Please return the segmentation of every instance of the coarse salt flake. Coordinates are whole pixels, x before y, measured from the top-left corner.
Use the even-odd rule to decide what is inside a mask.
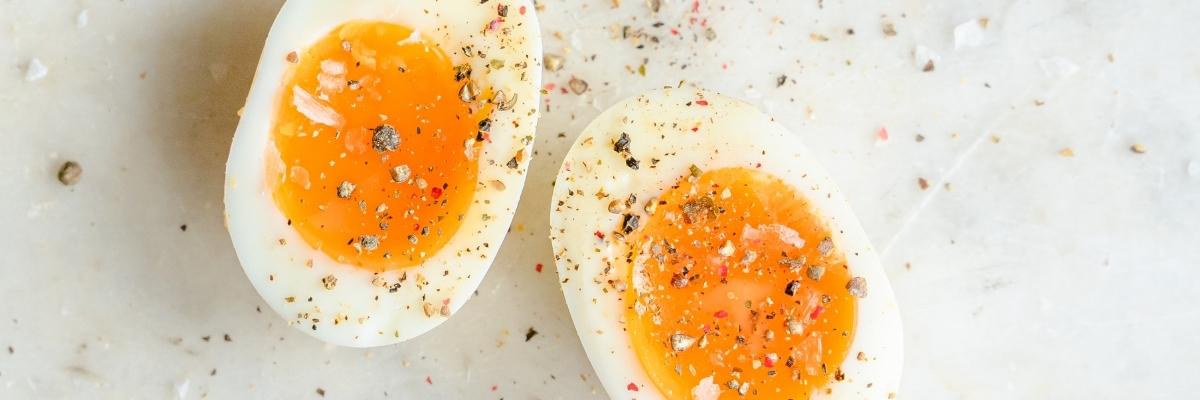
[[[720,394],[720,387],[713,382],[713,376],[709,376],[702,379],[691,391],[692,395],[695,400],[717,400]]]
[[[953,32],[954,36],[954,45],[956,50],[981,46],[984,42],[984,26],[976,19],[972,19],[955,27]]]
[[[298,86],[293,86],[293,104],[299,112],[314,122],[333,127],[341,126],[341,116],[334,110],[328,106],[322,103],[306,91]]]
[[[32,58],[27,65],[24,79],[27,81],[32,82],[40,80],[44,78],[48,75],[48,69],[38,58]]]

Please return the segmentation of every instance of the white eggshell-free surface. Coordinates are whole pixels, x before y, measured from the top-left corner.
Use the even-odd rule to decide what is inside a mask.
[[[225,159],[269,29],[283,1],[275,0],[0,1],[0,244],[0,398],[278,398],[323,399],[607,399],[591,368],[564,304],[548,235],[551,184],[569,146],[593,117],[622,98],[685,81],[749,101],[801,138],[850,202],[893,285],[904,323],[905,366],[898,399],[937,400],[1081,399],[1182,399],[1200,393],[1200,380],[1191,379],[1199,356],[1200,252],[1196,205],[1200,203],[1200,55],[1195,50],[1200,2],[1173,0],[1100,0],[888,1],[702,0],[694,13],[691,1],[668,0],[656,14],[638,0],[538,0],[545,52],[564,58],[562,69],[542,76],[556,87],[544,97],[529,177],[506,241],[474,297],[444,325],[399,345],[366,349],[329,346],[285,324],[260,297],[243,274],[222,221]],[[982,17],[990,18],[979,46],[955,49],[954,28]],[[84,173],[76,186],[63,187],[54,176],[65,160],[79,161]],[[35,57],[48,69],[44,79],[25,81],[26,67]],[[919,45],[939,58],[929,73],[913,57]],[[573,76],[589,83],[586,93],[561,92]],[[713,30],[688,25],[693,16]]]
[[[608,211],[610,198],[598,199],[594,193],[607,193],[616,198],[655,199],[688,174],[692,165],[704,170],[724,168],[745,168],[760,171],[782,180],[796,190],[830,232],[837,250],[845,255],[850,274],[867,280],[870,295],[859,300],[855,336],[846,354],[871,354],[869,362],[860,362],[849,356],[839,367],[845,374],[845,380],[829,384],[832,399],[881,399],[897,391],[903,354],[899,309],[873,249],[844,197],[810,152],[787,129],[749,104],[710,91],[688,88],[654,90],[623,100],[599,115],[583,130],[566,157],[556,179],[551,206],[550,235],[566,301],[582,343],[601,381],[612,398],[632,399],[663,398],[643,370],[624,326],[626,307],[623,298],[629,294],[613,289],[609,281],[625,279],[623,256],[628,251],[614,233],[600,239],[593,232],[614,232],[624,216]],[[613,146],[623,132],[630,137],[628,155],[642,161],[643,168],[630,169]],[[626,291],[640,290],[637,282],[628,282]],[[645,217],[639,205],[631,212]],[[630,383],[640,387],[636,392],[627,389]],[[817,391],[814,398],[826,398],[823,391]]]
[[[442,323],[469,300],[494,259],[517,206],[529,159],[524,156],[516,169],[504,165],[519,152],[530,153],[537,116],[541,64],[540,35],[534,13],[519,14],[517,7],[533,7],[528,1],[517,1],[505,22],[496,31],[485,29],[498,17],[496,6],[469,0],[412,1],[408,0],[357,0],[337,2],[294,0],[285,3],[270,31],[233,143],[227,167],[225,198],[227,225],[245,273],[265,301],[290,324],[326,342],[357,347],[385,345],[409,339]],[[464,213],[460,227],[444,246],[417,267],[379,273],[340,263],[306,243],[277,208],[265,168],[276,161],[271,134],[275,114],[280,102],[290,52],[301,51],[347,21],[388,21],[413,28],[426,41],[441,48],[456,65],[471,64],[473,71],[470,79],[478,86],[517,97],[511,109],[492,112],[491,140],[482,143],[478,161],[478,183],[474,200]],[[490,60],[503,60],[508,68],[488,68]],[[489,55],[485,58],[463,52],[464,47]],[[449,306],[450,316],[441,312],[443,305]]]

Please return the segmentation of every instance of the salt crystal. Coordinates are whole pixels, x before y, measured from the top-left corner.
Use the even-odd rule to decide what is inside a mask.
[[[33,58],[28,62],[24,79],[27,81],[31,82],[43,79],[48,75],[48,68],[43,64],[37,58]]]
[[[346,70],[345,64],[337,61],[329,60],[325,60],[321,62],[321,71],[324,73],[336,76],[345,74]]]
[[[1200,177],[1200,162],[1194,161],[1189,161],[1187,167],[1187,172],[1190,177]]]
[[[781,241],[797,248],[804,248],[805,242],[798,232],[785,225],[775,224],[771,224],[766,226],[764,230],[772,231],[776,233]],[[764,228],[761,225],[760,228]]]
[[[314,122],[326,125],[335,128],[341,125],[341,117],[336,111],[317,100],[310,94],[298,86],[293,86],[293,104],[299,112]]]
[[[698,400],[716,400],[720,394],[720,387],[713,382],[713,376],[709,376],[702,379],[691,391],[693,399]]]
[[[77,15],[76,20],[76,27],[80,29],[85,28],[88,24],[90,19],[88,10],[84,9]]]
[[[340,93],[346,83],[340,75],[336,76],[324,73],[319,73],[318,78],[319,86],[321,90],[322,94],[329,93]]]
[[[960,50],[966,48],[977,47],[983,44],[984,40],[984,29],[979,20],[973,19],[959,25],[954,28],[954,34],[955,50]]]
[[[346,83],[344,77],[346,70],[346,65],[338,61],[328,60],[321,61],[321,73],[317,75],[322,92],[332,92],[337,93],[341,92],[343,87]]]
[[[421,37],[419,31],[413,30],[409,36],[401,41],[397,42],[397,46],[403,46],[411,44],[419,44],[421,41]]]
[[[785,225],[776,224],[760,225],[753,227],[747,224],[743,228],[742,236],[744,240],[757,241],[764,239],[763,233],[767,232],[776,234],[779,240],[789,245],[803,249],[805,242],[798,232]]]

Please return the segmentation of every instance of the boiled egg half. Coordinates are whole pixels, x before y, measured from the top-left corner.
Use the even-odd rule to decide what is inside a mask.
[[[358,347],[390,344],[419,335],[442,323],[468,300],[493,262],[513,215],[524,184],[538,113],[542,44],[533,5],[529,0],[360,0],[318,1],[288,0],[271,29],[233,141],[227,165],[225,190],[226,222],[244,272],[263,299],[290,324],[328,343]]]
[[[675,88],[649,92],[616,104],[592,121],[568,152],[555,182],[551,214],[551,236],[561,285],[580,339],[598,376],[612,399],[886,399],[895,397],[903,358],[900,316],[889,283],[868,240],[845,199],[808,150],[786,128],[746,103],[701,89]]]

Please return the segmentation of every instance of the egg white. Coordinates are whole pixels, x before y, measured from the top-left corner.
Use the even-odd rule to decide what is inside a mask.
[[[603,112],[582,132],[562,163],[554,188],[551,215],[551,237],[560,281],[574,324],[594,369],[609,395],[615,399],[663,399],[644,371],[624,327],[625,308],[619,292],[606,280],[624,278],[623,246],[610,233],[600,240],[594,232],[611,233],[624,217],[608,210],[610,198],[599,199],[594,194],[602,191],[622,199],[633,193],[640,200],[658,196],[688,173],[691,164],[706,170],[729,167],[758,169],[785,181],[802,194],[830,229],[834,243],[845,254],[851,275],[865,277],[870,293],[859,300],[856,334],[842,368],[846,379],[830,382],[828,396],[822,390],[813,395],[815,399],[885,399],[897,390],[902,362],[902,334],[899,313],[891,287],[867,238],[842,194],[800,141],[784,127],[746,103],[714,93],[692,88],[667,88],[626,99]],[[639,170],[630,169],[612,146],[623,131],[630,136],[630,154],[641,162]],[[865,362],[855,359],[860,351],[868,358]],[[633,210],[644,215],[640,202]],[[636,384],[638,391],[629,390],[629,384]]]
[[[537,121],[542,60],[540,31],[531,0],[490,1],[482,4],[477,0],[357,0],[323,1],[290,0],[282,8],[271,29],[232,146],[226,169],[225,201],[227,226],[244,272],[263,299],[291,324],[325,342],[354,347],[378,346],[403,341],[428,331],[448,319],[441,314],[443,304],[454,313],[468,300],[490,266],[508,229],[524,184]],[[387,21],[415,29],[425,41],[436,44],[457,64],[470,63],[477,87],[502,91],[517,101],[509,111],[494,111],[490,141],[485,141],[480,152],[476,193],[459,229],[442,248],[419,266],[378,274],[349,265],[343,265],[309,246],[290,226],[274,202],[264,169],[273,150],[270,138],[290,52],[302,52],[337,27],[349,21]],[[497,5],[508,4],[507,18],[497,25]],[[515,170],[504,165],[521,150],[524,156]],[[502,59],[507,67],[498,69],[487,68],[489,60]],[[330,290],[323,279],[332,275],[337,280]],[[464,54],[464,46],[470,46],[475,54]],[[427,302],[433,307],[432,316],[427,316]]]

